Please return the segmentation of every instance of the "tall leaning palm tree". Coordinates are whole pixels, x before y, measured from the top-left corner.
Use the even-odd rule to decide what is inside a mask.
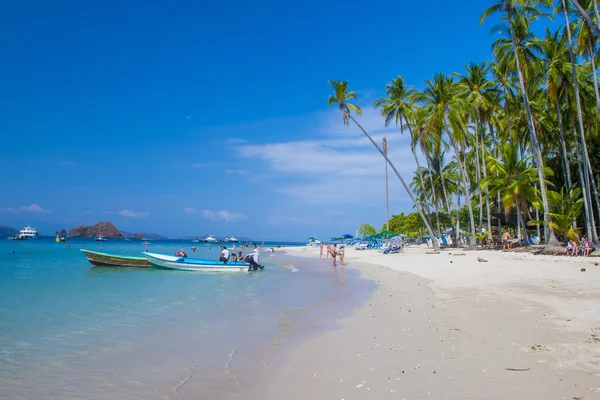
[[[523,69],[519,57],[520,52],[517,44],[515,32],[515,23],[523,24],[528,18],[531,19],[540,16],[546,16],[548,15],[534,6],[538,4],[549,5],[550,0],[497,0],[497,3],[488,8],[482,15],[480,19],[480,24],[491,15],[498,13],[502,13],[502,18],[508,25],[512,42],[518,79],[521,91],[521,94],[527,117],[528,127],[531,149],[533,153],[537,170],[543,208],[544,222],[544,233],[545,239],[548,244],[557,246],[559,244],[549,224],[550,221],[546,182],[544,174],[544,166],[539,143],[535,128],[529,99],[527,89],[525,83]]]
[[[333,87],[334,94],[329,96],[328,101],[328,107],[332,106],[333,104],[337,104],[339,109],[342,113],[343,121],[346,126],[350,120],[352,120],[386,161],[401,182],[407,193],[416,207],[431,238],[434,249],[439,250],[439,243],[434,239],[434,234],[421,206],[416,200],[409,187],[395,166],[391,161],[383,150],[360,124],[356,120],[351,114],[351,110],[360,116],[361,112],[360,107],[349,101],[356,99],[356,93],[349,90],[348,81],[343,81],[339,80],[335,81],[331,80],[327,82]]]

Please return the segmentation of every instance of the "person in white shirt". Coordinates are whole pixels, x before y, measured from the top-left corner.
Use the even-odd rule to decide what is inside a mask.
[[[256,271],[259,267],[261,270],[264,269],[264,266],[260,265],[259,262],[260,255],[259,250],[255,248],[253,253],[248,255],[247,257],[247,261],[250,265],[248,269],[248,271],[249,271],[253,269]]]
[[[229,251],[226,246],[224,246],[218,261],[222,261],[226,264],[228,262],[230,255]]]

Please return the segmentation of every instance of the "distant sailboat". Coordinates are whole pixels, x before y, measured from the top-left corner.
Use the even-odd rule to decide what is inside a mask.
[[[98,237],[97,236],[96,241],[106,241],[107,239],[102,236],[102,231],[100,230]]]

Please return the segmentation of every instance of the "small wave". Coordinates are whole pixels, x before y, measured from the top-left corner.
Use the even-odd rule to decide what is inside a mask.
[[[284,265],[284,267],[292,272],[298,272],[298,268],[297,270],[293,265]]]

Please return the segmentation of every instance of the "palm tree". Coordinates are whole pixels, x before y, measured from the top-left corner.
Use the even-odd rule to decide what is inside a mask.
[[[520,61],[515,32],[515,24],[524,24],[527,16],[531,19],[548,15],[531,5],[534,2],[530,0],[497,0],[497,3],[488,8],[482,15],[480,19],[480,24],[488,17],[496,13],[505,13],[502,17],[508,25],[515,57],[515,63],[522,97],[527,117],[530,142],[538,174],[538,177],[542,200],[544,215],[544,230],[546,242],[552,245],[557,245],[558,243],[549,224],[549,209],[547,197],[546,181],[544,174],[544,166],[538,139],[533,121],[532,113],[524,78],[523,68]],[[542,4],[549,5],[549,1],[545,0],[537,2]]]
[[[330,95],[328,99],[328,106],[338,103],[338,107],[342,113],[344,125],[348,125],[348,121],[352,120],[372,144],[379,152],[397,176],[417,209],[422,219],[431,238],[434,249],[439,249],[439,245],[434,238],[433,232],[429,223],[426,218],[420,205],[414,197],[408,186],[395,166],[390,160],[385,152],[381,148],[351,114],[351,110],[355,111],[358,116],[362,113],[360,107],[350,102],[350,100],[356,99],[356,92],[349,91],[348,82],[339,80],[335,81],[331,80],[327,82],[333,87],[334,95]]]
[[[578,11],[582,17],[595,34],[600,37],[600,18],[598,18],[598,8],[595,0],[594,3],[596,14],[598,22],[598,25],[595,24],[585,9],[581,5],[577,0],[570,0],[576,7]]]
[[[492,173],[486,178],[481,181],[480,186],[489,188],[489,195],[494,196],[499,192],[501,196],[501,204],[507,214],[516,207],[518,223],[523,228],[525,243],[528,244],[527,227],[525,221],[524,214],[528,213],[527,201],[535,204],[539,203],[539,192],[535,186],[536,181],[537,169],[531,166],[529,163],[531,157],[519,158],[517,147],[505,142],[500,148],[500,158],[496,158],[489,156],[487,159],[489,168]],[[551,175],[551,171],[546,168],[545,175]]]
[[[584,207],[586,211],[586,227],[587,235],[596,243],[598,243],[598,237],[594,221],[593,210],[591,202],[591,197],[587,196],[590,192],[590,187],[588,183],[587,177],[590,166],[586,143],[579,86],[579,82],[577,76],[576,63],[572,43],[572,37],[569,16],[569,11],[565,0],[561,0],[563,14],[565,19],[568,42],[568,46],[572,72],[577,112],[581,151],[583,156],[582,161],[584,168],[584,174],[585,178],[582,184],[584,203]]]
[[[546,91],[550,103],[554,105],[559,129],[561,154],[563,162],[563,170],[568,189],[572,186],[569,160],[562,116],[561,99],[565,91],[568,84],[568,74],[570,70],[570,63],[566,46],[567,37],[558,30],[553,33],[546,27],[546,34],[544,39],[535,39],[535,47],[542,56],[545,63]]]
[[[447,134],[450,144],[454,151],[463,185],[465,189],[465,193],[469,193],[469,186],[467,182],[467,174],[461,157],[465,142],[464,136],[466,129],[463,114],[467,107],[466,103],[457,94],[457,88],[452,78],[440,73],[435,75],[433,80],[425,80],[426,89],[422,92],[414,94],[414,98],[423,104],[422,114],[425,121],[421,135],[427,137],[433,142],[438,143],[443,141],[443,135]],[[471,225],[471,245],[474,245],[475,233],[475,225],[472,207],[470,198],[466,195],[465,202],[468,208]]]
[[[386,93],[388,97],[380,98],[374,102],[374,107],[381,108],[381,114],[385,119],[385,126],[387,127],[393,122],[398,127],[399,125],[401,133],[404,131],[404,126],[408,129],[411,136],[411,151],[414,157],[418,171],[421,167],[415,148],[415,144],[413,130],[409,119],[416,109],[416,105],[411,102],[410,98],[414,93],[414,89],[407,88],[403,76],[398,76],[386,85]],[[435,192],[432,191],[434,197],[433,200],[436,216],[438,235],[440,230],[438,217],[439,211]],[[424,188],[424,182],[420,181],[420,187]],[[417,174],[418,178],[422,180],[422,174]]]
[[[487,63],[482,63],[478,64],[472,63],[466,67],[467,75],[462,75],[458,74],[459,79],[458,84],[458,91],[473,108],[475,111],[474,119],[475,125],[475,140],[476,168],[478,172],[477,180],[487,177],[487,171],[485,157],[485,117],[490,115],[490,111],[494,106],[494,101],[499,92],[496,82],[487,79],[487,75],[490,67]],[[486,194],[486,209],[488,240],[492,241],[491,218],[489,198]],[[483,211],[482,190],[478,186],[479,194],[480,220],[479,224],[482,228]],[[493,134],[490,130],[489,135]],[[481,168],[479,165],[481,159]]]
[[[565,191],[565,188],[561,188],[559,192],[549,191],[548,195],[550,207],[550,211],[552,218],[552,226],[556,233],[563,238],[568,238],[579,241],[579,229],[574,226],[575,221],[580,217],[583,204],[583,198],[581,198],[581,190],[575,187],[568,191]]]

